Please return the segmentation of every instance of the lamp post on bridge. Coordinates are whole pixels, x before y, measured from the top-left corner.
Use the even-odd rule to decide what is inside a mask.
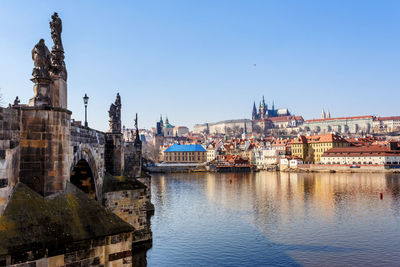
[[[87,127],[88,127],[87,116],[87,107],[89,98],[85,92],[85,96],[83,98],[84,103],[85,107],[85,122],[84,126]]]

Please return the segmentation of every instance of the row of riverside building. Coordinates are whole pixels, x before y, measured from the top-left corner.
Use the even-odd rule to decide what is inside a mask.
[[[206,136],[190,141],[177,142],[164,145],[160,154],[160,161],[167,163],[190,163],[205,164],[226,161],[234,159],[241,164],[250,164],[260,169],[267,169],[271,167],[294,168],[311,164],[320,166],[327,165],[341,165],[350,167],[353,165],[384,166],[388,168],[397,168],[400,164],[400,151],[397,141],[383,137],[375,137],[371,136],[356,138],[346,138],[338,134],[330,133],[329,134],[311,135],[300,135],[295,138],[291,138],[257,137],[253,135],[242,136],[243,138],[225,138]],[[237,157],[227,157],[228,155]]]

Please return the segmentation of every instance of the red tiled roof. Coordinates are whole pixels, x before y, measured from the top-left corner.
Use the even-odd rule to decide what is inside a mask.
[[[377,117],[373,120],[383,121],[392,120],[400,120],[400,116],[390,116],[388,117]]]
[[[304,121],[303,117],[301,116],[294,116],[295,120],[300,121]]]
[[[332,143],[330,142],[337,143],[343,143],[347,142],[345,139],[338,135],[332,134],[323,134],[319,135],[305,136],[300,136],[293,141],[291,142],[295,144],[298,143]]]
[[[270,120],[272,122],[287,122],[292,120],[303,121],[304,121],[303,117],[301,116],[278,116],[280,117],[276,117],[268,118],[268,120]]]
[[[336,148],[332,148],[326,151],[322,156],[325,157],[351,156],[353,157],[356,156],[400,156],[400,150],[390,150],[390,147],[386,146],[382,146],[374,145],[376,146],[346,147]]]
[[[272,144],[272,146],[281,145],[286,145],[288,143],[288,139],[275,139]]]

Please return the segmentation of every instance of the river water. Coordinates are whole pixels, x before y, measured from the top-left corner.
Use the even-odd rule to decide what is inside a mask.
[[[392,174],[309,174],[258,172],[260,173],[226,173],[160,174],[152,175],[152,201],[155,206],[155,213],[152,218],[153,246],[147,253],[147,266],[400,266],[400,175]],[[383,193],[383,200],[380,199],[379,193]]]

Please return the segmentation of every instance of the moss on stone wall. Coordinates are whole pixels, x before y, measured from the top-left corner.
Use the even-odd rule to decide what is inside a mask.
[[[44,198],[23,184],[19,182],[14,190],[3,214],[0,218],[0,256],[15,253],[20,253],[25,251],[39,249],[47,249],[49,253],[64,249],[75,242],[128,232],[132,232],[134,228],[114,214],[108,211],[74,186],[68,183],[65,192],[53,195],[47,198]]]
[[[127,190],[134,190],[139,189],[146,188],[146,186],[135,178],[128,178],[125,176],[113,176],[108,173],[106,173],[104,177],[103,186],[102,188],[103,194],[109,192]]]

